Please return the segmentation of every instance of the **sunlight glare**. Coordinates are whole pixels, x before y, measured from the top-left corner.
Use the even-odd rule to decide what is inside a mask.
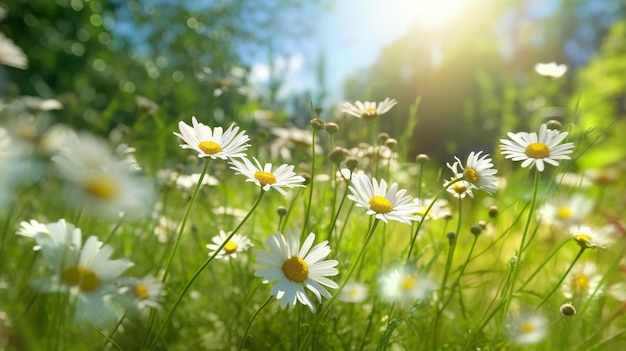
[[[393,16],[399,24],[408,22],[414,23],[425,29],[434,30],[443,28],[461,14],[467,4],[468,0],[393,0],[388,2],[388,7],[393,12]]]

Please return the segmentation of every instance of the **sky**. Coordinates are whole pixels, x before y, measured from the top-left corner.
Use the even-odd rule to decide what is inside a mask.
[[[468,0],[340,0],[331,2],[324,10],[312,40],[308,41],[292,56],[279,58],[276,65],[287,71],[284,85],[281,92],[285,95],[295,92],[309,90],[318,86],[315,73],[320,50],[325,58],[325,91],[329,97],[328,103],[335,103],[341,101],[343,82],[347,77],[375,63],[382,49],[404,34],[416,22],[423,26],[434,30],[445,25],[461,13]],[[269,70],[266,62],[256,62],[252,68],[252,81],[261,85],[269,76]]]

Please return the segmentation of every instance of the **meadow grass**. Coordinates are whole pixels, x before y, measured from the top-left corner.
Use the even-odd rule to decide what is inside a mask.
[[[71,192],[81,185],[59,175],[51,158],[63,151],[38,156],[39,179],[14,188],[15,192],[1,218],[3,229],[0,266],[0,347],[9,350],[472,350],[528,349],[539,350],[614,350],[625,344],[623,311],[626,292],[624,283],[623,202],[624,181],[620,176],[609,182],[589,177],[574,162],[593,146],[575,126],[568,126],[567,142],[575,142],[572,156],[540,171],[503,158],[494,139],[492,156],[498,178],[494,195],[467,183],[474,197],[457,198],[447,191],[466,181],[467,176],[423,159],[408,163],[407,146],[376,138],[379,125],[385,119],[361,120],[373,154],[348,152],[358,163],[353,172],[334,173],[346,166],[343,157],[335,164],[325,157],[334,146],[359,142],[342,139],[342,128],[330,136],[323,128],[325,122],[314,118],[313,129],[323,153],[312,157],[304,151],[290,161],[298,175],[310,172],[297,187],[286,187],[284,195],[273,189],[264,190],[233,170],[228,159],[196,159],[194,150],[178,150],[168,157],[181,167],[170,167],[173,177],[158,177],[156,170],[171,162],[152,162],[163,154],[162,141],[181,144],[167,127],[158,130],[156,149],[144,148],[145,140],[137,142],[136,160],[143,169],[142,183],[154,189],[137,212],[104,217],[88,198],[73,198]],[[84,276],[72,283],[61,273],[58,293],[42,290],[32,282],[55,272],[41,255],[51,249],[42,231],[30,238],[16,235],[21,222],[32,219],[44,224],[64,219],[82,230],[83,242],[91,234],[113,249],[111,259],[126,258],[134,263],[122,277],[153,276],[163,284],[164,295],[152,296],[160,307],[131,308],[117,295],[130,284],[117,276],[99,302],[116,316],[113,323],[94,324],[98,317],[75,320],[76,295],[92,293],[83,289]],[[316,312],[299,302],[284,309],[270,291],[274,283],[265,284],[255,273],[264,266],[256,261],[260,251],[268,251],[265,241],[272,233],[288,231],[315,232],[315,244],[327,240],[331,251],[326,260],[336,260],[337,275],[328,276],[337,284],[320,303],[308,293]],[[412,211],[405,223],[385,217],[385,209],[370,215],[354,199],[354,182],[359,173],[405,190],[407,195],[423,199],[419,204],[412,202]],[[219,231],[230,232],[249,238],[254,246],[227,260],[211,256],[206,246]],[[254,135],[247,156],[263,155],[261,162],[273,162],[272,172],[285,161],[266,157],[268,145],[255,143]],[[217,180],[217,185],[177,184],[185,175],[196,172]],[[339,294],[354,281],[368,290],[365,296]],[[576,195],[583,196],[591,206],[580,210],[571,199]],[[443,210],[430,205],[435,197],[448,203]],[[570,232],[579,226],[593,227],[593,233]],[[559,176],[567,172],[579,182],[567,183]],[[43,246],[39,252],[32,249],[35,242]],[[393,271],[402,278],[394,280]]]

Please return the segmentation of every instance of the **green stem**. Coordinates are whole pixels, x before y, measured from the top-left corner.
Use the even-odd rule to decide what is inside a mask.
[[[272,296],[269,296],[266,300],[255,313],[251,318],[246,328],[238,348],[239,351],[243,350],[243,347],[249,331],[254,321],[261,311],[268,305],[272,298]]]
[[[328,231],[328,235],[327,239],[330,243],[330,240],[333,232],[336,225],[337,220],[342,208],[346,198],[349,188],[349,179],[346,179],[346,186],[338,207],[333,213],[333,216],[331,220],[330,227]],[[335,196],[337,191],[337,187],[335,187]]]
[[[459,235],[462,216],[462,204],[460,196],[459,199],[459,213],[458,217],[456,233],[454,238],[450,240],[450,247],[446,262],[444,273],[442,280],[441,287],[438,299],[440,301],[443,301],[447,281],[450,271],[455,250]],[[441,316],[444,306],[440,306],[438,301],[435,305],[436,310],[435,323],[433,335],[433,348],[436,348],[438,340],[439,329],[441,318]]]
[[[442,312],[448,304],[451,300],[455,290],[460,283],[460,281],[469,263],[476,245],[479,235],[474,235],[474,239],[466,260],[462,266],[458,276],[457,277],[450,290],[450,294],[447,300],[446,300],[441,308]]]
[[[370,228],[367,234],[364,242],[357,256],[353,261],[347,272],[345,277],[342,282],[336,290],[335,294],[324,304],[322,309],[320,313],[316,316],[305,338],[303,344],[301,344],[301,348],[307,344],[319,320],[329,309],[332,304],[337,298],[345,286],[352,276],[357,267],[362,260],[367,247],[380,220],[376,218]]]
[[[542,263],[538,265],[538,267],[522,285],[522,286],[518,288],[517,292],[518,292],[525,288],[534,278],[546,265],[549,260],[566,244],[572,240],[567,240],[563,241],[554,251],[550,253]]]
[[[453,184],[463,180],[463,178],[457,178],[449,183],[434,197],[424,213],[422,215],[422,220],[418,224],[416,229],[412,236],[411,241],[409,246],[409,250],[406,259],[405,264],[409,264],[410,258],[419,232],[423,224],[426,220],[427,215],[431,210],[434,205],[437,201],[447,190]],[[424,200],[420,198],[420,201]]]
[[[566,271],[561,278],[550,292],[537,307],[538,308],[540,307],[547,302],[550,297],[561,287],[561,285],[568,275],[573,268],[575,264],[579,259],[582,255],[583,253],[586,249],[586,247],[582,246],[581,247],[581,248],[577,255]]]
[[[506,294],[504,298],[502,312],[501,311],[502,321],[506,317],[513,295],[515,289],[515,285],[519,271],[519,266],[521,265],[526,242],[527,235],[529,231],[531,220],[533,215],[537,197],[539,184],[539,171],[535,169],[535,174],[534,178],[533,191],[526,221],[523,231],[522,237],[517,255],[516,261],[511,268],[512,269],[511,278],[507,283],[504,294]],[[500,324],[500,330],[501,332],[502,323]]]
[[[303,223],[302,233],[307,233],[310,211],[312,202],[313,190],[314,186],[315,166],[316,157],[315,152],[315,138],[317,131],[314,127],[312,134],[312,142],[311,147],[312,153],[311,170],[309,186],[309,194],[308,201],[306,205],[304,224]]]
[[[210,161],[210,158],[206,158],[204,166],[191,198],[189,202],[181,223],[174,245],[168,258],[165,266],[162,278],[162,282],[165,282],[172,263],[174,257],[180,244],[181,239],[193,204],[202,185],[203,179],[208,169]]]
[[[256,200],[247,214],[231,233],[223,242],[213,255],[203,262],[201,266],[196,271],[187,283],[177,298],[173,306],[168,313],[164,321],[155,336],[148,350],[153,350],[158,340],[171,320],[175,311],[180,304],[183,298],[187,293],[194,281],[199,277],[201,272],[206,268],[224,247],[240,229],[249,218],[258,206],[266,191],[261,190]]]

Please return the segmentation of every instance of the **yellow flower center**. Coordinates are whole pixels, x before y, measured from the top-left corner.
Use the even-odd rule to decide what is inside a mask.
[[[592,239],[592,238],[590,235],[586,234],[576,234],[578,235],[574,235],[573,238],[577,243],[586,247],[591,247]]]
[[[287,259],[284,263],[282,269],[285,276],[288,279],[295,282],[300,283],[306,280],[308,277],[309,272],[308,265],[302,258],[293,256]]]
[[[526,322],[522,324],[521,323],[520,330],[523,333],[530,333],[534,331],[535,330],[535,326],[531,323],[530,322]]]
[[[261,186],[276,184],[277,180],[275,176],[275,175],[269,172],[259,171],[258,171],[254,173],[254,178],[260,182]]]
[[[212,141],[202,141],[198,144],[198,148],[202,150],[205,154],[209,155],[213,155],[218,153],[222,151],[222,150],[221,146],[217,143]]]
[[[61,279],[65,284],[74,286],[78,286],[81,291],[86,292],[91,292],[97,289],[100,285],[100,280],[93,271],[85,267],[79,266],[74,266],[66,269],[61,275]]]
[[[567,220],[573,217],[573,212],[569,206],[559,206],[557,209],[556,214],[559,219],[563,220]]]
[[[236,251],[238,247],[237,243],[233,241],[228,241],[224,247],[224,251],[228,254],[230,254]]]
[[[475,184],[476,183],[478,182],[479,178],[478,172],[475,169],[468,167],[464,170],[463,174],[464,178],[471,183]]]
[[[458,182],[452,185],[452,189],[458,194],[462,194],[466,192],[468,188],[467,184],[462,182]]]
[[[368,121],[376,120],[379,116],[377,109],[374,107],[367,107],[361,117],[365,120]]]
[[[148,292],[148,288],[143,284],[137,284],[135,287],[135,293],[138,298],[144,300],[142,299],[147,299],[149,296]]]
[[[400,286],[403,291],[408,291],[412,290],[415,286],[417,282],[417,280],[416,278],[411,276],[406,276],[408,277],[403,278]]]
[[[382,196],[374,196],[369,200],[368,204],[369,204],[371,209],[378,213],[386,214],[392,211],[393,207],[389,200]]]
[[[537,142],[535,143],[531,143],[526,147],[525,152],[526,155],[531,158],[545,158],[549,156],[550,154],[550,150],[546,144]]]
[[[104,176],[95,176],[89,179],[88,179],[85,185],[85,189],[87,193],[97,198],[104,200],[111,200],[117,197],[119,193],[119,188],[117,183],[112,179],[108,177]]]
[[[589,282],[589,278],[586,274],[578,273],[580,274],[575,274],[572,278],[572,285],[574,289],[578,292],[587,292],[590,286]]]

